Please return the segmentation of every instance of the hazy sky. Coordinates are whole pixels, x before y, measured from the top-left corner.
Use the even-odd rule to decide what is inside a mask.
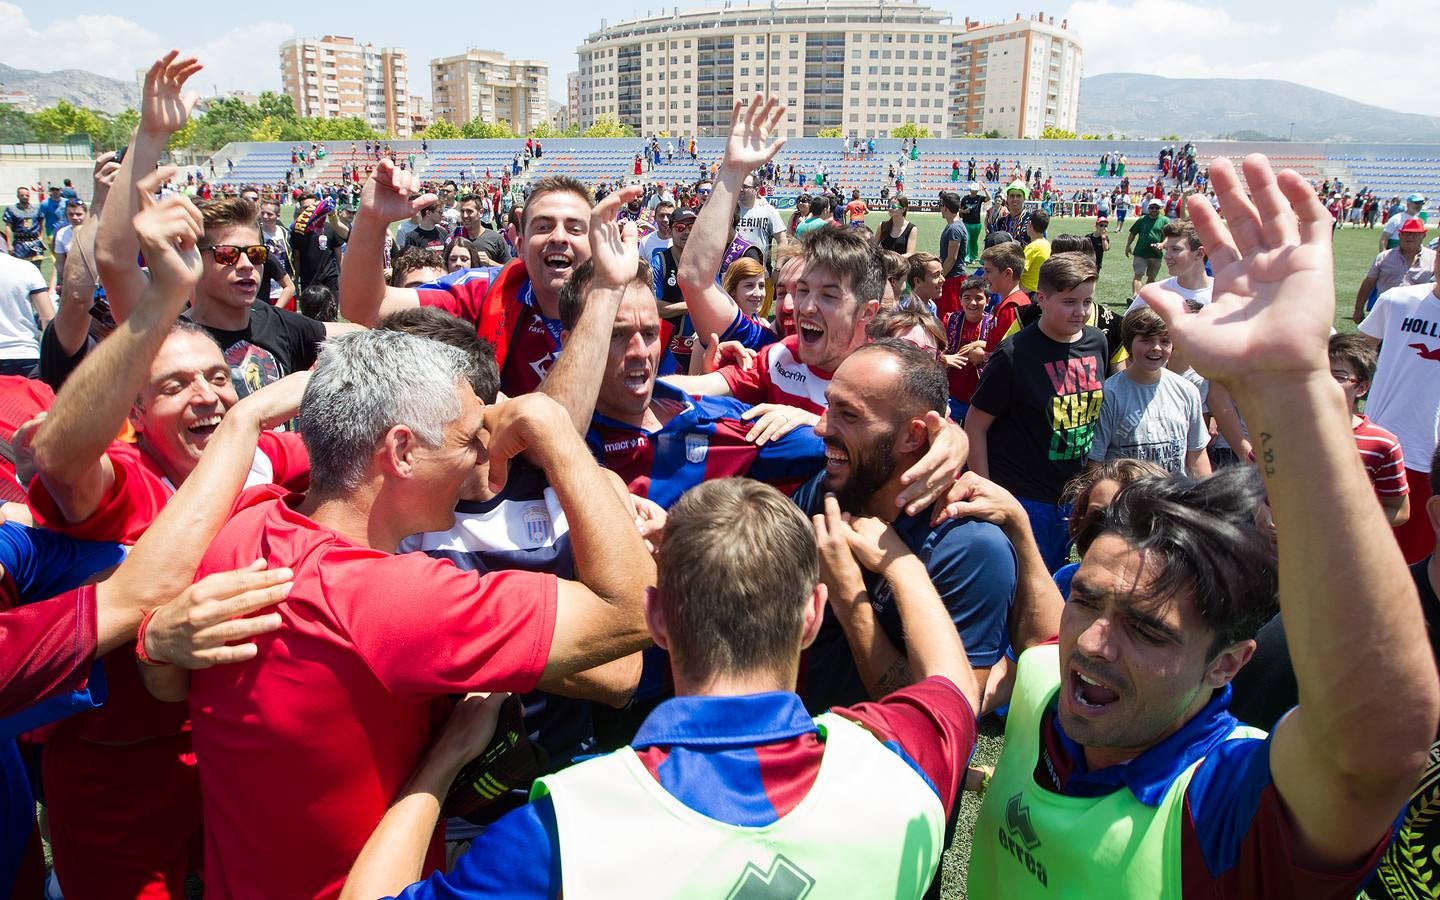
[[[280,89],[277,46],[289,37],[342,33],[364,42],[401,47],[410,54],[413,93],[429,96],[428,60],[474,47],[499,50],[514,58],[539,58],[551,64],[551,97],[564,101],[565,74],[576,68],[575,47],[606,18],[613,23],[663,8],[634,0],[541,0],[416,4],[354,0],[345,3],[254,0],[244,3],[159,3],[152,0],[43,2],[0,0],[0,63],[44,71],[75,66],[127,80],[170,46],[197,53],[208,66],[198,77],[201,92]],[[1183,77],[1260,77],[1285,79],[1401,111],[1440,115],[1440,93],[1430,89],[1423,73],[1440,30],[1440,0],[1354,0],[1348,3],[1290,0],[1262,3],[1233,0],[1079,0],[1045,10],[1058,21],[1066,16],[1085,46],[1085,74],[1128,71]],[[948,11],[959,21],[978,7],[943,0],[929,5]],[[1408,67],[1415,76],[1396,77]],[[410,14],[424,7],[435,12]]]

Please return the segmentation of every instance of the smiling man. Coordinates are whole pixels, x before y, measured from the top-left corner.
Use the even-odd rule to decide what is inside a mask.
[[[385,287],[381,265],[383,241],[389,223],[404,219],[436,202],[435,195],[411,196],[421,188],[417,176],[382,160],[362,191],[361,206],[352,225],[347,254],[342,265],[341,313],[350,321],[370,325],[382,314],[423,305],[436,307],[475,324],[478,335],[495,344],[497,362],[501,367],[501,390],[509,397],[531,392],[539,386],[560,352],[559,291],[575,269],[590,257],[588,237],[592,202],[588,187],[565,176],[545,177],[534,182],[521,219],[521,256],[504,267],[460,270],[423,289]]]

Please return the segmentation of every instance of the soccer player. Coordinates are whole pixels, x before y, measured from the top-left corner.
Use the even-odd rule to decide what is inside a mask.
[[[1122,489],[1111,504],[1062,605],[1057,643],[1022,645],[1003,753],[985,793],[969,873],[969,889],[978,895],[1033,894],[1061,885],[1078,896],[1256,896],[1353,897],[1385,849],[1435,735],[1440,689],[1413,581],[1392,542],[1360,539],[1386,527],[1349,435],[1342,392],[1328,371],[1326,344],[1334,313],[1331,219],[1304,178],[1290,171],[1274,177],[1265,158],[1251,155],[1244,164],[1253,204],[1227,160],[1218,158],[1209,169],[1229,223],[1249,223],[1232,234],[1206,203],[1190,210],[1216,267],[1215,301],[1199,314],[1187,315],[1180,297],[1150,288],[1145,295],[1193,364],[1229,386],[1250,420],[1265,423],[1258,463],[1280,535],[1278,565],[1252,523],[1261,494],[1251,471],[1231,470],[1198,482],[1147,480]],[[1254,631],[1276,608],[1277,591],[1302,699],[1267,737],[1239,726],[1229,712],[1229,683],[1254,653]],[[1355,646],[1386,648],[1353,664]],[[1364,703],[1332,703],[1343,696],[1364,696]]]
[[[415,836],[433,826],[440,797],[458,769],[493,732],[494,705],[476,704],[451,724],[371,838],[347,882],[344,898],[470,896],[554,897],[600,886],[630,896],[740,896],[813,891],[815,896],[922,896],[937,869],[944,832],[974,739],[977,690],[963,647],[926,577],[923,564],[884,523],[869,518],[847,522],[833,503],[811,524],[775,489],[742,479],[723,479],[690,490],[672,510],[660,552],[660,582],[647,600],[647,620],[659,645],[669,649],[677,695],[649,715],[630,746],[541,780],[530,804],[501,820],[477,840],[451,873],[412,885],[424,848]],[[895,593],[908,632],[915,682],[876,702],[838,708],[812,720],[794,692],[801,653],[819,630],[827,592],[821,581],[814,527],[829,565],[871,566],[902,587]]]
[[[1015,494],[1028,512],[1040,549],[1051,572],[1064,565],[1069,547],[1065,508],[1059,503],[1065,484],[1083,467],[1100,411],[1109,348],[1102,332],[1088,324],[1096,278],[1094,263],[1080,253],[1055,255],[1040,268],[1037,297],[1041,313],[1035,327],[1023,329],[996,349],[985,367],[964,424],[970,443],[969,467]]]
[[[894,499],[904,487],[900,475],[929,449],[926,414],[944,414],[949,396],[944,371],[934,356],[902,340],[889,338],[870,343],[845,359],[828,389],[830,404],[816,431],[825,442],[825,468],[795,493],[794,502],[809,516],[823,515],[827,496],[833,495],[841,513],[873,517],[886,524],[910,551],[918,555],[956,630],[961,635],[980,688],[1008,645],[1006,626],[1016,584],[1015,551],[997,526],[976,520],[950,520],[932,528],[928,509],[919,515],[902,514]],[[830,566],[828,556],[821,572],[832,601],[817,638],[807,654],[803,696],[812,711],[882,697],[915,680],[907,650],[914,623],[904,621],[896,595],[907,587],[887,580],[882,571],[864,566],[864,574],[847,566]]]
[[[1154,462],[1172,474],[1203,478],[1212,473],[1205,449],[1209,439],[1203,415],[1203,401],[1196,385],[1168,369],[1173,344],[1161,317],[1143,306],[1127,314],[1122,322],[1122,340],[1131,362],[1124,370],[1106,380],[1100,415],[1086,464],[1093,467],[1112,459],[1131,458]]]

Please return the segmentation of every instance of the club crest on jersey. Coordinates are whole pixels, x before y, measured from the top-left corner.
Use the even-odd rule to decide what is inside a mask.
[[[687,462],[699,464],[704,461],[708,454],[708,436],[703,434],[687,434],[685,440],[685,450]]]
[[[552,534],[552,523],[548,510],[542,505],[534,505],[526,509],[523,515],[523,520],[527,536],[531,543],[537,546],[549,544]]]

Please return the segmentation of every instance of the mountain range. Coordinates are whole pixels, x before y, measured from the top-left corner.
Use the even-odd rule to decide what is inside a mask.
[[[1113,73],[1082,78],[1077,132],[1145,138],[1176,134],[1188,138],[1229,138],[1241,140],[1290,139],[1297,141],[1350,141],[1412,143],[1440,143],[1440,118],[1394,111],[1286,81],[1261,79],[1185,79],[1133,73]]]
[[[0,63],[0,89],[11,91],[17,90],[30,94],[42,108],[61,100],[114,115],[139,105],[141,87],[135,82],[115,79],[78,69],[67,69],[51,72],[43,72],[19,69]]]

